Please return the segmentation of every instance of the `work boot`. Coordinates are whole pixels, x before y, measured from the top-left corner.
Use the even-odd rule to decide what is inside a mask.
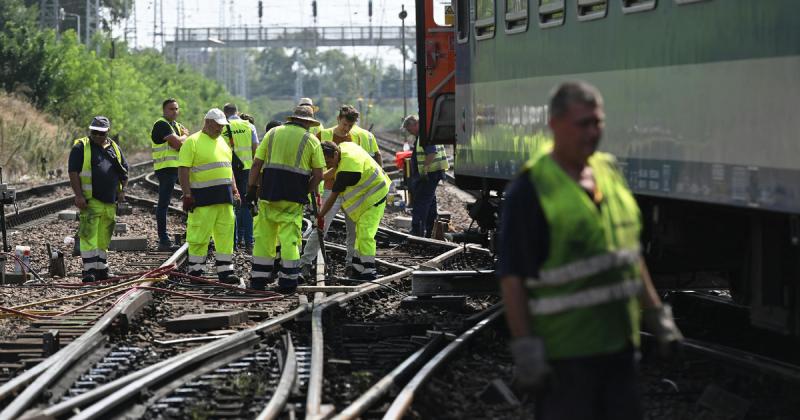
[[[244,247],[244,252],[248,255],[252,255],[253,251],[253,243],[246,243]]]
[[[111,271],[108,268],[104,269],[99,269],[95,270],[94,278],[95,277],[97,281],[99,281],[106,280],[112,277],[114,277],[114,274],[110,272]]]
[[[250,283],[250,289],[258,290],[263,291],[265,290],[268,279],[266,278],[261,277],[259,278],[251,278]]]
[[[349,265],[345,268],[344,275],[347,278],[353,278],[357,275],[357,271],[355,269],[352,265]]]
[[[94,270],[84,271],[82,282],[85,283],[92,283],[96,281],[96,276],[95,278]]]
[[[377,278],[375,273],[359,273],[354,276],[355,277],[350,277],[357,280],[366,281],[372,281],[376,279]]]
[[[240,283],[240,279],[235,275],[231,274],[223,277],[219,277],[219,282],[226,284],[235,285],[239,285]]]
[[[180,246],[173,244],[171,241],[167,240],[165,241],[159,241],[158,247],[158,251],[163,252],[172,252],[177,251],[180,247]]]
[[[293,293],[296,291],[298,284],[296,280],[285,278],[279,278],[278,283],[277,292],[283,294],[288,294]]]

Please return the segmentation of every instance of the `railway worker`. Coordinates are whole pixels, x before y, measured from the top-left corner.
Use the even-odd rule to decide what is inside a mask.
[[[640,315],[646,328],[654,334],[661,350],[667,351],[682,339],[667,305],[661,304],[640,253],[640,215],[638,207],[611,155],[596,152],[604,127],[603,100],[595,88],[583,82],[568,82],[559,86],[551,96],[549,125],[555,138],[552,152],[532,160],[508,187],[501,220],[498,272],[500,276],[507,319],[512,337],[511,350],[516,366],[516,385],[536,393],[536,419],[642,419],[636,367]]]
[[[183,192],[183,208],[188,214],[186,240],[189,245],[189,275],[201,276],[205,265],[210,236],[214,238],[216,266],[219,281],[230,284],[238,284],[239,280],[234,274],[234,267],[232,257],[235,219],[233,207],[241,202],[232,168],[232,150],[221,134],[229,123],[221,110],[212,107],[205,116],[203,130],[189,136],[182,147],[179,156],[179,176],[181,188]]]
[[[316,118],[315,116],[319,109],[319,107],[314,105],[311,98],[301,98],[298,102],[297,106],[304,106],[309,107],[312,111],[312,116]],[[317,126],[313,126],[309,127],[309,132],[310,132],[319,138],[321,130],[325,127],[321,124]]]
[[[152,157],[156,176],[159,182],[159,195],[156,213],[157,230],[159,239],[158,250],[163,251],[175,251],[178,246],[173,246],[167,231],[167,215],[174,187],[178,179],[178,152],[189,134],[188,130],[176,120],[180,113],[179,102],[173,98],[168,98],[162,104],[162,117],[155,122],[151,130],[151,139]]]
[[[69,156],[68,171],[71,186],[75,196],[75,204],[80,211],[80,223],[78,232],[83,269],[83,282],[91,282],[108,279],[110,275],[107,263],[107,252],[115,225],[116,203],[124,201],[125,188],[128,180],[128,164],[118,145],[109,138],[110,121],[105,116],[96,116],[89,125],[89,136],[75,140]]]
[[[277,289],[288,294],[297,288],[300,269],[300,251],[302,229],[303,207],[308,201],[308,194],[316,190],[322,178],[322,170],[325,164],[319,141],[308,129],[319,124],[309,107],[297,106],[285,125],[270,129],[256,152],[250,176],[247,203],[258,203],[259,211],[255,221],[255,244],[253,255],[250,288],[262,290],[273,281],[272,274],[277,253],[276,246],[280,241],[281,263]]]
[[[230,103],[224,105],[223,110],[229,123],[223,130],[223,135],[233,151],[233,171],[238,191],[247,191],[247,184],[254,154],[259,142],[256,128],[253,124],[239,116],[237,105]],[[236,219],[234,234],[234,244],[249,254],[252,253],[253,243],[253,219],[249,210],[244,206],[239,206],[235,209]]]
[[[430,145],[422,147],[419,143],[419,121],[417,115],[408,115],[400,126],[415,137],[413,148],[414,152],[411,157],[411,176],[409,181],[413,198],[411,234],[417,236],[432,237],[434,222],[438,216],[436,192],[439,182],[445,179],[445,173],[449,168],[449,164],[444,146],[440,145]]]
[[[375,264],[376,248],[375,236],[384,213],[390,180],[381,167],[364,149],[352,142],[343,142],[338,144],[328,141],[321,143],[327,168],[334,170],[334,181],[332,189],[323,206],[318,217],[324,219],[335,205],[341,194],[341,206],[347,217],[355,226],[355,250],[350,267],[354,274],[350,277],[362,280],[373,280],[376,276]]]
[[[374,157],[374,152],[377,148],[377,144],[371,145],[369,136],[353,136],[352,130],[359,117],[359,113],[353,106],[344,105],[340,108],[337,118],[337,125],[320,131],[319,137],[321,141],[331,141],[337,144],[344,142],[353,142],[360,145],[367,152]],[[316,232],[311,232],[306,242],[301,258],[301,271],[302,277],[307,279],[311,276],[312,264],[316,257],[320,248],[319,239]],[[346,228],[346,266],[350,267],[355,252],[356,230],[354,222],[350,218],[345,218]],[[323,176],[323,186],[321,192],[323,203],[330,196],[334,180],[334,170],[326,170]],[[332,221],[342,204],[343,200],[341,196],[332,206],[324,219],[323,236],[326,235]],[[345,274],[350,277],[356,273],[349,271]]]

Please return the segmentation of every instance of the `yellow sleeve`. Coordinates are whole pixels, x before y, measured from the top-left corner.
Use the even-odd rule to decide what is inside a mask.
[[[194,159],[195,153],[195,143],[194,138],[190,138],[181,146],[178,157],[178,167],[192,167]]]

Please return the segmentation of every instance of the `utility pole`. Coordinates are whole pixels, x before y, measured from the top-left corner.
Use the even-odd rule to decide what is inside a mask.
[[[57,35],[60,33],[60,20],[59,11],[61,10],[59,0],[40,0],[39,4],[40,16],[40,28],[50,28],[54,29]]]
[[[403,104],[403,117],[408,116],[407,109],[407,102],[406,67],[406,57],[405,34],[405,23],[404,21],[408,14],[405,12],[404,3],[401,7],[401,12],[399,13],[399,17],[401,20],[401,33],[402,53],[403,57],[402,76]]]

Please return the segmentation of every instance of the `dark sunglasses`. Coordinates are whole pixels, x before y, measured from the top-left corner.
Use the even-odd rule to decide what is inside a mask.
[[[108,132],[104,132],[96,131],[92,130],[91,132],[90,130],[90,135],[94,137],[107,137]]]

